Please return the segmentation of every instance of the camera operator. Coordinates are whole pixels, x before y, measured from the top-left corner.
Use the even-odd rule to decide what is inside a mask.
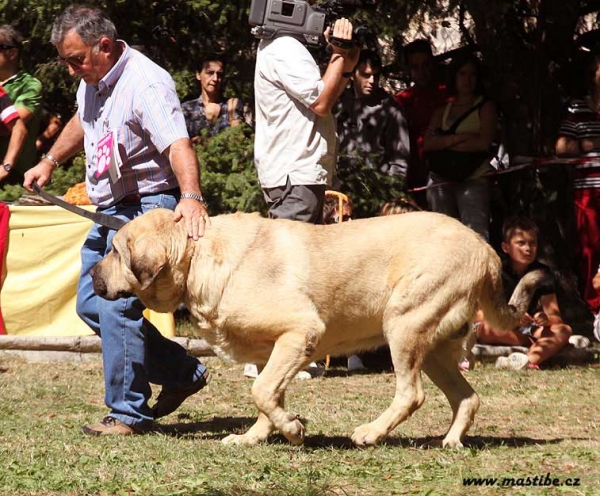
[[[299,37],[287,33],[261,40],[257,53],[255,79],[256,116],[255,165],[271,217],[298,220],[317,224],[321,223],[325,191],[331,185],[336,159],[335,153],[336,143],[335,125],[331,110],[345,87],[358,60],[359,47],[343,48],[330,43],[330,34],[337,39],[347,41],[352,40],[353,26],[348,19],[343,18],[336,21],[332,30],[326,29],[324,35],[332,54],[325,72],[322,78],[318,65]]]

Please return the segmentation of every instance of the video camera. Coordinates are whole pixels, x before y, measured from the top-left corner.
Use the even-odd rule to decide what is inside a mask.
[[[332,26],[335,20],[341,17],[347,17],[353,14],[356,8],[367,7],[376,7],[376,0],[323,0],[317,4],[311,5],[307,0],[252,0],[250,9],[249,22],[253,26],[252,33],[259,39],[269,39],[281,34],[288,34],[300,36],[304,39],[306,44],[314,46],[324,45],[323,33],[327,26]],[[330,42],[344,48],[350,48],[355,45],[362,45],[368,29],[364,26],[354,27],[352,43],[330,37]]]

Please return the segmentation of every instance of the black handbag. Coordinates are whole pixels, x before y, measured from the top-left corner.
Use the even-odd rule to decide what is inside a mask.
[[[465,152],[450,150],[437,150],[428,152],[426,156],[430,171],[449,181],[457,182],[461,182],[469,178],[490,156],[490,152]],[[446,130],[437,130],[435,134],[446,135],[455,134],[458,127],[471,113],[480,109],[487,100],[483,100],[456,119],[450,128]]]
[[[441,150],[439,151],[429,152],[427,155],[430,171],[449,181],[461,182],[469,178],[490,156],[488,152],[462,152],[447,150]]]

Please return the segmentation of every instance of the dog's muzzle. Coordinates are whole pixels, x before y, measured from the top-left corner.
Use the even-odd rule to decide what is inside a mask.
[[[107,300],[112,301],[122,298],[127,298],[133,296],[134,293],[123,290],[121,290],[113,294],[110,294],[105,280],[102,276],[97,263],[90,271],[90,275],[92,278],[93,283],[93,287],[95,294]]]

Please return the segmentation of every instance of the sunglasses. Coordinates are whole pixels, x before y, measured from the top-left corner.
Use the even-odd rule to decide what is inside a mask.
[[[67,57],[63,57],[58,55],[56,60],[61,64],[66,65],[73,67],[78,68],[82,67],[88,57],[95,49],[98,45],[90,47],[88,53],[84,55],[76,55]]]
[[[74,67],[81,67],[84,63],[86,59],[86,55],[81,55],[83,56],[73,56],[65,57],[57,56],[57,62],[64,65],[68,65]]]
[[[15,46],[9,45],[0,44],[0,50],[6,50],[16,48]]]

